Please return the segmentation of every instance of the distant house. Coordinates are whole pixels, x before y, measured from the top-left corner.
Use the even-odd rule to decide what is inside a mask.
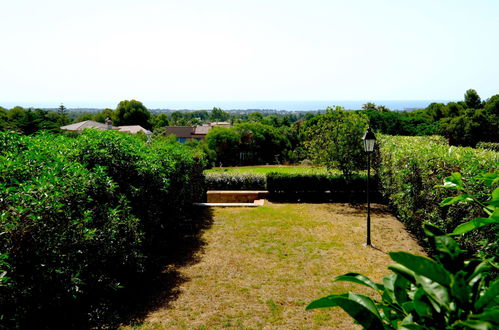
[[[219,127],[217,126],[226,127],[231,127],[231,124],[228,122],[216,122],[208,124],[193,126],[169,126],[165,127],[165,135],[175,135],[178,141],[182,143],[191,140],[200,140],[204,139],[210,130],[214,127]]]
[[[131,125],[127,126],[118,126],[113,128],[116,129],[120,131],[120,132],[124,132],[128,133],[135,134],[139,132],[143,132],[144,134],[148,134],[152,133],[148,130],[139,125]]]
[[[75,132],[82,131],[87,128],[92,128],[100,130],[106,130],[110,128],[109,125],[101,123],[91,120],[88,120],[84,121],[68,125],[60,127],[63,130],[71,131]]]
[[[139,132],[142,132],[146,134],[151,134],[150,130],[147,130],[139,125],[117,126],[112,126],[112,121],[109,121],[105,124],[90,120],[80,122],[60,127],[63,130],[75,132],[80,132],[87,128],[91,128],[101,130],[117,130],[121,132],[135,134]]]

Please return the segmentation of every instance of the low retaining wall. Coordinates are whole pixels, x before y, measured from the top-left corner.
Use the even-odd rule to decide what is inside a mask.
[[[252,203],[256,200],[268,198],[268,191],[229,191],[215,190],[207,191],[207,202],[210,203]]]

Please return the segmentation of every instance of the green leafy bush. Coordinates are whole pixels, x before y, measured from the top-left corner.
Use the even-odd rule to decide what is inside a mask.
[[[374,300],[367,296],[350,292],[345,294],[327,296],[314,301],[307,306],[307,310],[328,307],[340,307],[344,310],[366,329],[493,329],[499,327],[499,307],[498,303],[499,279],[492,280],[488,273],[498,266],[489,260],[466,259],[465,255],[454,240],[434,226],[426,225],[425,230],[430,244],[436,252],[433,259],[402,252],[389,252],[390,257],[397,263],[388,267],[394,273],[383,278],[382,283],[376,283],[363,275],[355,273],[349,273],[336,277],[334,281],[347,281],[367,286],[378,292],[382,300]]]
[[[272,199],[277,200],[301,200],[313,201],[330,200],[340,201],[347,200],[365,200],[366,196],[367,181],[367,177],[359,175],[353,177],[347,181],[343,175],[328,175],[324,174],[308,175],[280,173],[269,173],[267,176],[267,188]],[[377,198],[375,178],[371,178],[370,191],[372,197]]]
[[[479,142],[478,144],[477,142],[476,148],[478,148],[490,150],[494,151],[499,152],[499,143],[495,142]]]
[[[449,147],[444,139],[440,137],[397,137],[380,135],[375,165],[381,192],[389,202],[399,218],[413,234],[421,240],[423,239],[422,223],[428,222],[449,233],[465,219],[470,219],[479,215],[482,210],[471,205],[460,203],[451,205],[441,208],[439,204],[446,194],[446,190],[434,188],[453,172],[461,172],[466,179],[467,188],[481,200],[487,196],[485,183],[476,176],[480,173],[499,171],[499,153],[491,151],[460,147]],[[495,239],[493,229],[487,229],[464,237],[459,240],[465,249],[472,251],[480,250],[488,255],[498,252],[493,250],[492,243]]]
[[[83,327],[99,324],[120,288],[133,286],[141,274],[155,269],[155,256],[164,252],[158,248],[181,223],[193,201],[199,201],[203,193],[203,157],[180,145],[153,144],[149,147],[142,141],[130,135],[114,132],[87,131],[75,138],[59,135],[46,134],[30,137],[0,132],[0,236],[0,326],[28,328],[39,327]]]
[[[266,175],[258,173],[217,172],[206,172],[205,175],[206,188],[209,190],[266,190]]]

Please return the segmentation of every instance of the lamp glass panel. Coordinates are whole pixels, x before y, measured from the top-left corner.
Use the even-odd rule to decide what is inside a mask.
[[[364,140],[364,147],[366,152],[372,152],[374,150],[375,140],[373,139],[368,139]]]

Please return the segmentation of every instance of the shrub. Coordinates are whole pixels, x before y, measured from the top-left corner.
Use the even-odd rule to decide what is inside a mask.
[[[129,273],[140,271],[142,266],[142,254],[140,248],[142,238],[136,218],[132,216],[125,200],[116,192],[116,186],[100,166],[90,170],[79,163],[68,160],[64,154],[68,140],[48,135],[32,138],[18,138],[5,134],[1,140],[13,139],[24,144],[24,152],[4,151],[0,157],[0,216],[1,222],[0,249],[3,260],[7,265],[8,286],[0,287],[0,309],[6,326],[29,327],[38,326],[46,319],[57,320],[62,324],[85,324],[81,314],[60,313],[60,310],[78,309],[83,305],[97,307],[99,300],[95,297],[108,295],[125,282]]]
[[[333,307],[340,307],[344,310],[366,329],[493,329],[499,326],[497,298],[499,287],[499,280],[492,281],[489,274],[495,265],[488,260],[466,259],[464,253],[453,239],[434,227],[427,225],[425,229],[431,245],[437,252],[434,260],[404,252],[389,252],[390,257],[397,263],[388,267],[394,273],[384,277],[382,283],[376,283],[363,275],[355,273],[348,273],[334,279],[337,281],[347,281],[367,286],[377,291],[382,300],[378,301],[367,296],[355,293],[335,294],[321,298],[309,304],[306,309]]]
[[[266,190],[266,175],[257,173],[242,173],[232,172],[228,173],[220,172],[209,172],[205,174],[206,186],[207,190]]]
[[[437,137],[397,137],[380,135],[375,165],[380,185],[380,190],[393,208],[399,218],[417,238],[423,239],[422,223],[429,222],[446,232],[450,232],[465,218],[476,217],[481,210],[470,205],[466,205],[461,203],[441,208],[438,205],[446,193],[444,189],[434,187],[443,182],[444,178],[455,172],[461,172],[467,179],[467,186],[471,192],[479,197],[485,197],[485,188],[483,182],[475,179],[478,173],[499,170],[499,154],[492,151],[460,147],[449,147],[443,138]],[[489,244],[479,244],[485,239],[491,241],[495,240],[492,230],[484,230],[465,237],[460,241],[467,250],[474,251],[480,249],[488,253],[493,253]]]
[[[366,196],[367,180],[366,176],[357,175],[347,181],[342,175],[329,175],[325,174],[307,175],[279,173],[269,173],[267,176],[267,188],[272,199],[277,200],[286,200],[290,201],[294,200],[321,201],[326,200],[343,201],[348,200],[352,201],[357,200],[365,200]],[[376,183],[374,178],[371,178],[370,191],[373,197],[377,197],[376,190]]]
[[[75,138],[59,135],[43,134],[33,137],[24,137],[9,133],[0,133],[0,248],[0,326],[13,327],[83,327],[99,324],[122,286],[133,287],[141,274],[153,271],[158,267],[157,256],[167,253],[174,247],[164,245],[182,223],[193,202],[201,200],[204,189],[203,171],[204,163],[203,155],[178,144],[152,143],[150,147],[134,136],[115,132],[101,132],[89,130]]]
[[[477,142],[476,148],[478,148],[490,150],[494,151],[499,152],[499,143],[495,142],[479,142],[478,144]]]

